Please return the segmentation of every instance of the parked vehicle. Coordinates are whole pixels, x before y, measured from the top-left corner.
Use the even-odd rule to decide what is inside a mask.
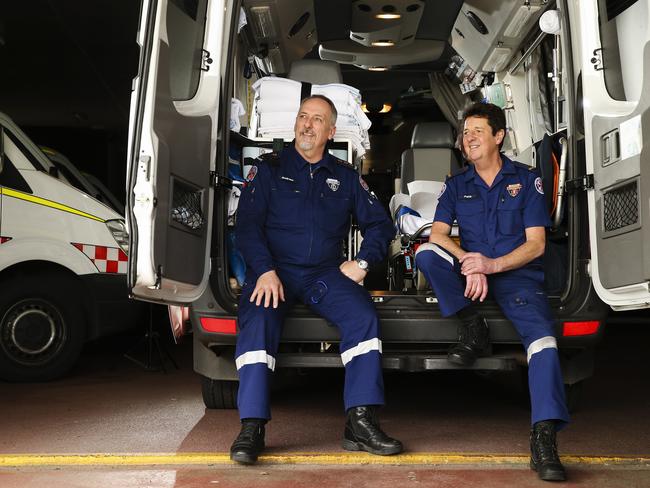
[[[60,377],[72,367],[79,355],[85,342],[131,326],[144,307],[129,300],[125,276],[127,268],[128,240],[124,217],[67,182],[50,174],[52,163],[38,147],[5,115],[0,114],[0,379],[12,381],[43,381]]]
[[[308,84],[329,83],[316,64],[333,61],[342,71],[342,82],[359,90],[372,122],[369,151],[361,158],[348,139],[335,138],[371,185],[389,179],[386,202],[393,192],[409,193],[409,182],[443,180],[457,156],[452,131],[456,128],[458,111],[470,100],[486,99],[505,108],[509,127],[504,153],[541,171],[554,227],[548,230],[545,262],[550,302],[556,314],[558,342],[570,403],[583,380],[592,375],[594,347],[602,337],[608,305],[617,310],[650,307],[650,267],[648,217],[647,153],[643,150],[649,101],[650,51],[643,48],[650,39],[649,1],[623,2],[604,0],[520,0],[375,2],[267,0],[205,1],[190,5],[164,0],[144,1],[138,40],[142,52],[131,104],[127,216],[130,228],[129,289],[139,299],[189,305],[194,334],[195,369],[203,378],[204,403],[210,408],[234,408],[238,381],[233,357],[237,331],[237,290],[229,285],[229,264],[227,259],[229,154],[272,147],[273,139],[260,129],[267,101],[249,80],[269,75],[293,79],[308,91]],[[384,368],[407,371],[459,369],[447,361],[445,349],[456,340],[456,322],[440,315],[436,297],[414,270],[410,258],[419,232],[397,236],[388,261],[372,272],[366,282],[381,318]],[[312,315],[307,307],[297,306],[286,320],[276,368],[342,367],[337,350],[338,332],[323,319]],[[493,352],[471,366],[479,370],[512,370],[527,364],[516,331],[489,299],[481,308],[490,325]],[[246,102],[251,115],[247,140],[228,129],[232,97]],[[419,137],[421,123],[442,123],[442,131]],[[354,230],[344,247],[349,258],[354,255],[358,240]],[[178,218],[179,209],[189,209],[196,226]],[[307,72],[292,68],[308,62]]]

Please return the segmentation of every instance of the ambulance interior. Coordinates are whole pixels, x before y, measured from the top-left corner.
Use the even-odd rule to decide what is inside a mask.
[[[231,176],[244,177],[255,156],[272,149],[274,138],[289,143],[293,137],[293,122],[300,98],[308,93],[324,93],[334,99],[339,113],[336,138],[330,149],[336,155],[353,163],[394,220],[397,232],[386,261],[372,267],[363,285],[375,296],[431,295],[431,290],[413,266],[416,247],[426,241],[440,188],[449,173],[465,164],[457,145],[458,115],[471,101],[486,100],[505,108],[508,130],[503,150],[512,159],[540,168],[553,227],[548,231],[546,256],[547,288],[551,297],[560,298],[569,285],[570,246],[577,246],[578,215],[569,220],[573,204],[563,185],[577,169],[571,165],[567,133],[572,84],[563,48],[559,17],[550,12],[539,26],[541,15],[558,7],[547,0],[449,0],[442,2],[415,0],[244,0],[238,26],[239,32],[231,59],[233,76],[229,147]],[[230,248],[228,273],[233,297],[237,296],[242,264]],[[353,257],[361,239],[353,230],[344,248],[349,258]],[[229,224],[235,223],[236,195],[231,196]],[[213,287],[223,276],[212,276]]]

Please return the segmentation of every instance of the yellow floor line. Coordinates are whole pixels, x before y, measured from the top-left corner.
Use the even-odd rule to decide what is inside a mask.
[[[260,457],[259,462],[263,464],[326,465],[362,465],[367,464],[400,465],[507,465],[528,464],[529,459],[528,455],[474,454],[463,454],[447,453],[435,454],[423,453],[403,454],[396,456],[376,456],[365,453],[294,453],[281,455],[268,454]],[[163,453],[153,454],[28,454],[0,455],[0,467],[9,467],[88,466],[167,466],[190,465],[224,465],[233,464],[227,453]],[[650,466],[650,457],[598,456],[583,456],[569,455],[562,457],[563,462],[569,464],[598,465],[621,465]]]

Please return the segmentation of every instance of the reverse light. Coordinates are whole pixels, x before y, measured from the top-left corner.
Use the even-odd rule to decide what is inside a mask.
[[[568,337],[590,335],[597,333],[599,329],[600,323],[599,321],[578,321],[574,322],[563,322],[563,337]]]
[[[109,220],[105,222],[105,223],[112,235],[116,242],[124,253],[128,255],[129,249],[129,237],[124,220]]]
[[[230,334],[234,335],[237,331],[236,326],[236,319],[228,319],[205,317],[201,317],[200,322],[203,329],[207,332],[226,334]]]

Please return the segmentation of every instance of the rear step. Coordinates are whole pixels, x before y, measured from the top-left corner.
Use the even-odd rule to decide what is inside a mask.
[[[487,370],[512,371],[517,369],[517,362],[515,357],[498,355],[478,358],[472,366],[467,367],[455,365],[448,361],[446,354],[405,354],[385,353],[381,355],[383,369],[413,372],[436,370]],[[276,366],[280,368],[334,368],[343,366],[339,354],[331,353],[278,353],[276,359]]]

